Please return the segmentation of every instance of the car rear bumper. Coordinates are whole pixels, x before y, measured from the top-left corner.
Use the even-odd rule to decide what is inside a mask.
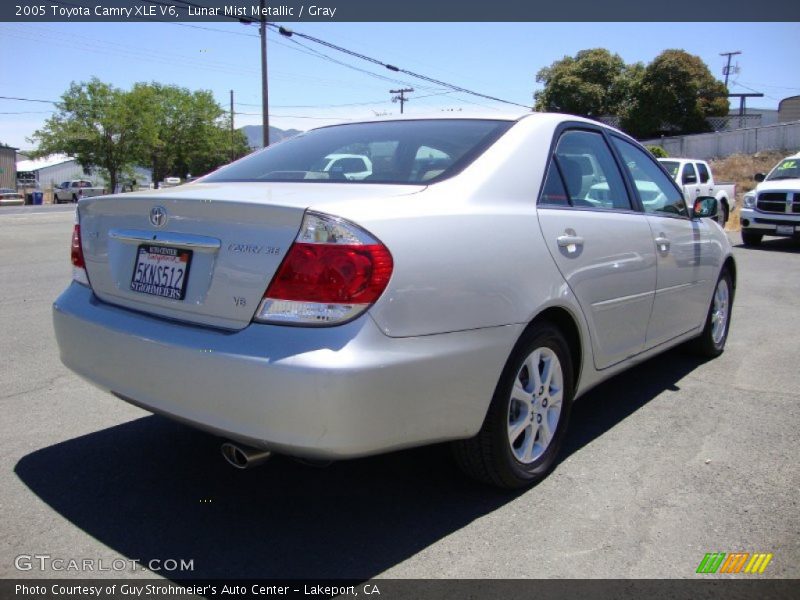
[[[102,302],[86,287],[73,282],[53,305],[54,326],[63,364],[96,385],[146,409],[241,442],[289,454],[317,458],[346,458],[474,435],[480,427],[502,367],[524,326],[516,325],[410,338],[392,338],[383,334],[368,314],[339,327],[307,328],[254,324],[235,332],[204,328],[156,318]]]
[[[766,235],[789,236],[795,236],[800,235],[800,214],[794,214],[768,213],[751,209],[742,208],[740,215],[740,219],[743,230]],[[788,231],[786,228],[792,228]]]

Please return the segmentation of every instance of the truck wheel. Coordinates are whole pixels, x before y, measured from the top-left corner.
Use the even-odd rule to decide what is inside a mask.
[[[720,226],[724,228],[729,216],[729,212],[728,208],[727,203],[723,202],[720,205],[720,209],[718,217],[718,222]]]
[[[72,201],[73,203],[77,203],[78,202],[78,198],[77,195],[73,194],[72,197]]]
[[[53,204],[59,204],[59,200],[57,195],[54,194],[53,199]]]
[[[470,476],[482,482],[505,488],[518,488],[533,484],[544,478],[553,466],[566,432],[573,395],[573,367],[567,342],[561,332],[552,324],[540,323],[529,329],[517,343],[502,372],[481,429],[474,438],[453,443],[454,456],[460,468]]]
[[[743,243],[746,247],[754,247],[760,245],[762,241],[763,234],[758,233],[754,233],[746,230],[742,230],[741,234]]]

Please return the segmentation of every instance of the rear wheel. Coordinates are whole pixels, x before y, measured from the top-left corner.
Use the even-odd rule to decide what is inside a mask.
[[[718,222],[723,229],[729,217],[729,212],[727,204],[723,201],[720,206],[718,218]]]
[[[72,197],[72,201],[73,203],[77,203],[78,201],[78,196],[75,194],[73,194]]]
[[[59,200],[57,195],[54,195],[53,198],[53,204],[59,204]]]
[[[754,247],[760,245],[764,234],[750,232],[745,230],[742,230],[741,234],[744,245],[748,247]]]
[[[699,337],[692,341],[692,349],[700,355],[711,358],[719,356],[724,350],[730,325],[730,319],[733,302],[733,290],[732,277],[727,269],[723,269],[719,277],[711,302],[703,331]]]
[[[550,323],[541,323],[530,328],[517,344],[503,370],[481,430],[474,438],[453,443],[454,454],[459,465],[467,474],[483,482],[506,488],[517,488],[532,484],[544,478],[553,466],[564,437],[570,412],[573,394],[573,368],[567,343],[560,331]]]

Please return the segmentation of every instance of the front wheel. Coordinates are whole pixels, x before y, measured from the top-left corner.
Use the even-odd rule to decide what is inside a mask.
[[[720,275],[711,301],[704,328],[699,337],[692,341],[692,348],[696,353],[709,358],[714,358],[720,355],[724,350],[729,331],[734,290],[730,273],[724,268]]]
[[[750,232],[751,231],[742,230],[741,234],[743,243],[747,247],[754,247],[760,245],[762,241],[763,234]]]
[[[533,484],[544,478],[553,466],[565,434],[573,397],[573,367],[567,342],[559,330],[549,323],[540,323],[528,330],[516,345],[502,372],[482,427],[476,437],[453,443],[455,458],[462,470],[479,481],[506,488],[517,488]]]

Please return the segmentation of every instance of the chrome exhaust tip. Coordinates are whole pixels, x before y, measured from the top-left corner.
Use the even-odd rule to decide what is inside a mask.
[[[221,447],[221,452],[224,459],[234,468],[242,470],[252,468],[262,464],[271,458],[272,454],[270,451],[240,445],[234,442],[224,442]]]

